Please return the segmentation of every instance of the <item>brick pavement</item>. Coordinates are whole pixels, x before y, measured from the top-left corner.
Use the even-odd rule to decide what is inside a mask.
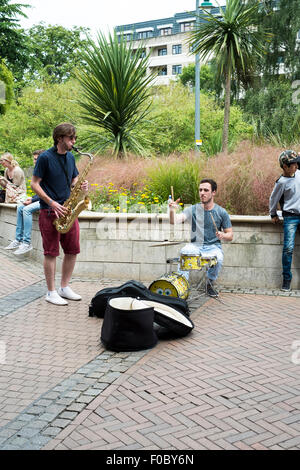
[[[3,282],[0,298],[0,342],[6,346],[5,362],[0,367],[0,449],[55,449],[148,450],[254,449],[300,449],[300,401],[299,396],[300,374],[300,353],[298,358],[296,341],[300,341],[299,293],[279,296],[277,292],[243,293],[228,289],[221,294],[221,301],[201,299],[195,302],[192,317],[196,327],[191,334],[183,339],[161,341],[153,350],[130,353],[113,353],[104,349],[99,340],[102,319],[88,317],[88,304],[96,291],[107,285],[118,285],[119,281],[74,279],[73,287],[84,296],[81,302],[70,302],[68,307],[57,308],[44,301],[45,288],[41,267],[27,259],[19,261],[2,250],[0,254]]]

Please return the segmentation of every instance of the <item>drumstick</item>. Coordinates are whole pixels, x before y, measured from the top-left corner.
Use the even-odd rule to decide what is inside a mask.
[[[210,211],[210,215],[212,219],[212,221],[216,230],[216,232],[220,232],[219,231],[213,217],[212,213]]]
[[[174,200],[174,193],[173,186],[171,186],[171,195],[173,202]]]
[[[177,241],[178,242],[172,241],[164,241],[166,242],[150,245],[147,246],[152,247],[158,247],[162,246],[177,245],[183,243],[187,243],[182,241],[181,242]]]

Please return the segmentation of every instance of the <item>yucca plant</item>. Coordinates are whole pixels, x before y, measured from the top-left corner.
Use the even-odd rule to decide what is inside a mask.
[[[270,34],[258,28],[260,18],[259,14],[260,2],[253,0],[246,2],[239,0],[227,0],[224,8],[219,7],[220,16],[216,16],[208,12],[199,15],[199,20],[190,35],[191,46],[195,54],[199,53],[201,58],[205,61],[212,55],[216,59],[218,75],[225,84],[225,101],[223,135],[222,150],[227,153],[229,128],[231,80],[234,72],[240,77],[252,71],[254,67],[254,58],[263,54],[264,50],[264,43],[270,40]]]
[[[76,73],[82,88],[82,97],[79,102],[83,110],[82,118],[85,123],[93,127],[87,139],[90,149],[95,152],[103,151],[106,147],[112,147],[114,155],[120,158],[126,155],[128,151],[141,155],[145,154],[145,139],[139,130],[149,111],[150,103],[149,97],[150,93],[150,85],[154,77],[153,75],[147,75],[148,56],[143,56],[144,49],[142,44],[135,50],[132,42],[127,42],[121,34],[120,38],[115,34],[109,34],[107,39],[103,34],[99,32],[97,42],[90,41],[90,48],[81,55],[87,64],[85,69]]]

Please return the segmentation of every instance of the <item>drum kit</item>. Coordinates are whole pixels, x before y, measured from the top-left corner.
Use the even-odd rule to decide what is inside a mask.
[[[184,275],[178,272],[172,271],[165,274],[151,283],[149,287],[149,290],[155,293],[162,295],[182,298],[182,299],[187,300],[191,292],[190,284]],[[178,258],[171,258],[167,260],[167,264],[171,265],[176,262],[180,266],[180,270],[184,272],[201,271],[205,274],[205,281],[207,271],[209,268],[217,264],[217,256],[201,255],[203,254],[197,255],[189,253],[184,253]],[[165,246],[171,244],[178,244],[181,242],[166,242],[162,244],[150,245],[153,246]],[[197,287],[197,291],[201,285],[201,281]],[[196,300],[193,297],[191,301]],[[206,295],[206,288],[204,293]]]

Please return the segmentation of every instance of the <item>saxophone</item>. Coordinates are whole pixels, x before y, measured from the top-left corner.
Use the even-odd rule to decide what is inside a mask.
[[[90,159],[88,163],[79,177],[75,185],[72,190],[69,198],[64,202],[63,206],[68,209],[68,213],[65,215],[55,219],[53,223],[57,230],[59,232],[63,234],[68,232],[71,228],[73,224],[83,210],[91,210],[91,201],[86,194],[82,200],[82,193],[81,186],[86,177],[93,162],[93,156],[88,153],[84,153],[80,152],[78,148],[74,147],[72,148],[81,155],[87,155]]]

